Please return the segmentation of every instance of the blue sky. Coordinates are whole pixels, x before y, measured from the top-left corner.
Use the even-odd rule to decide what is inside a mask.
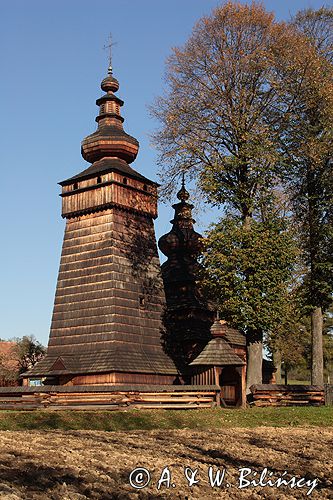
[[[110,31],[117,44],[114,50],[114,74],[120,82],[119,96],[126,102],[122,110],[125,130],[140,141],[140,150],[134,168],[153,180],[157,180],[156,153],[150,145],[149,135],[156,126],[146,108],[163,89],[164,62],[173,46],[183,45],[197,20],[221,2],[209,0],[91,0],[1,0],[0,5],[0,49],[1,53],[0,106],[1,169],[2,189],[0,200],[2,218],[0,324],[0,339],[33,334],[43,343],[47,344],[64,228],[60,213],[59,182],[81,171],[88,165],[80,155],[80,141],[95,130],[97,109],[95,99],[101,95],[99,85],[106,72],[107,56],[103,48]],[[332,7],[332,2],[317,0],[269,0],[262,2],[281,19],[286,19],[297,10],[311,6],[318,9],[323,3]],[[160,216],[156,223],[157,237],[170,230],[171,206],[160,206]],[[197,229],[202,231],[211,219],[209,210],[200,215]]]

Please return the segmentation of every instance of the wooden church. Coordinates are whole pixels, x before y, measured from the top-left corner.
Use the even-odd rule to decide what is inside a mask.
[[[169,259],[160,267],[153,222],[157,215],[157,184],[137,172],[130,165],[136,158],[139,146],[138,141],[124,131],[120,109],[124,103],[115,93],[120,88],[109,67],[108,76],[100,83],[105,95],[96,100],[100,112],[96,118],[97,130],[82,141],[82,156],[91,165],[78,174],[61,182],[62,215],[66,220],[66,225],[49,340],[46,357],[31,370],[23,375],[23,385],[29,385],[29,379],[41,378],[46,385],[147,385],[219,385],[226,400],[241,405],[244,401],[246,353],[244,336],[214,317],[197,286],[199,267],[196,259],[200,251],[200,235],[193,229],[192,206],[188,201],[189,195],[183,184],[178,194],[179,203],[173,205],[175,212],[171,230],[159,240],[160,249]]]

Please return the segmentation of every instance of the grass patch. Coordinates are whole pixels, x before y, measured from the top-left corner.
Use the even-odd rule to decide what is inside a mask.
[[[33,411],[0,411],[0,430],[102,430],[107,431],[134,430],[176,429],[211,430],[226,428],[252,428],[260,426],[286,427],[295,426],[333,426],[333,407],[293,407],[237,409],[179,410],[139,410],[117,411]]]

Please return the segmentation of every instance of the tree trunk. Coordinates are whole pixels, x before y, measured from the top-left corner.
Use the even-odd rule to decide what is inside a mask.
[[[288,370],[285,364],[284,373],[284,384],[287,385],[288,385]]]
[[[273,354],[273,362],[276,369],[275,376],[276,380],[276,384],[281,384],[282,382],[281,363],[281,354],[279,350],[276,350]]]
[[[247,362],[246,385],[246,395],[251,393],[250,389],[251,385],[256,384],[262,384],[262,371],[263,349],[263,344],[262,335],[256,334],[248,337],[247,346]]]
[[[247,334],[247,360],[246,383],[246,395],[251,394],[250,387],[254,384],[262,384],[262,374],[263,352],[263,335],[261,331],[252,331]],[[252,221],[252,215],[249,207],[244,205],[243,210],[243,226],[245,231],[249,229],[251,225]],[[247,280],[249,277],[247,275]]]
[[[311,314],[311,321],[312,343],[312,356],[311,379],[311,385],[323,385],[324,381],[323,378],[323,316],[321,307],[316,307]]]

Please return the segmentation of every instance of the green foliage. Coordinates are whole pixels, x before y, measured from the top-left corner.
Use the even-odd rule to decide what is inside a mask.
[[[290,373],[290,377],[299,377],[303,380],[310,380],[311,359],[312,355],[311,348],[311,316],[304,316],[304,309],[297,308],[297,300],[291,300],[287,306],[289,308],[289,312],[274,329],[267,338],[266,346],[271,353],[277,351],[280,353],[284,368]],[[332,306],[324,315],[323,342],[324,374],[327,382],[332,381],[333,375],[333,334],[332,327],[333,323]]]
[[[210,294],[225,318],[244,332],[256,330],[271,336],[277,346],[281,344],[285,362],[294,365],[306,351],[301,319],[315,309],[326,309],[332,301],[333,279],[333,136],[332,132],[333,112],[333,9],[325,8],[302,11],[289,24],[278,22],[261,4],[254,2],[249,5],[228,1],[198,22],[185,46],[174,49],[167,63],[167,93],[157,100],[152,112],[162,125],[155,135],[155,142],[160,152],[159,162],[165,167],[162,175],[166,191],[182,170],[197,181],[204,199],[232,213],[226,217],[209,232],[204,260],[208,275],[206,284]],[[288,209],[293,215],[299,236],[299,247],[302,256],[303,274],[297,277],[301,313],[295,295],[291,293],[291,270],[297,259],[292,240],[281,219],[266,217],[265,212],[270,212],[271,194],[278,186],[290,203]]]
[[[23,338],[15,338],[10,341],[15,343],[7,355],[4,354],[0,355],[0,386],[7,386],[16,385],[19,381],[19,375],[24,372],[30,369],[40,360],[44,357],[46,350],[35,338],[34,336],[23,336]]]
[[[223,219],[209,231],[205,244],[206,248],[203,259],[206,272],[205,281],[205,286],[211,299],[222,314],[229,322],[245,333],[252,331],[268,332],[274,329],[280,322],[286,311],[286,289],[291,278],[296,254],[294,239],[285,219],[275,217],[265,221],[253,220],[250,225],[244,225],[240,219],[229,215]]]
[[[309,360],[311,352],[311,335],[309,329],[304,325],[295,298],[295,294],[289,291],[286,301],[284,314],[267,337],[266,345],[271,353],[279,352],[284,370],[290,371],[290,369],[303,364],[303,360]],[[308,362],[304,367],[307,367]]]
[[[31,368],[39,361],[45,356],[46,350],[44,346],[32,335],[30,336],[24,336],[20,339],[16,339],[16,344],[13,348],[13,356],[17,359],[19,366],[19,373],[23,373]]]
[[[293,25],[299,32],[307,37],[315,52],[315,56],[310,61],[306,61],[292,74],[285,69],[284,78],[288,78],[288,91],[294,95],[294,105],[288,117],[288,122],[281,137],[281,147],[287,168],[281,170],[282,178],[291,196],[294,212],[300,228],[300,243],[306,268],[303,285],[303,304],[308,307],[309,312],[316,307],[321,307],[324,311],[332,301],[333,279],[333,161],[332,153],[333,147],[332,121],[333,117],[333,8],[323,8],[316,10],[310,9],[299,12],[293,21]],[[300,78],[303,83],[300,88]]]

